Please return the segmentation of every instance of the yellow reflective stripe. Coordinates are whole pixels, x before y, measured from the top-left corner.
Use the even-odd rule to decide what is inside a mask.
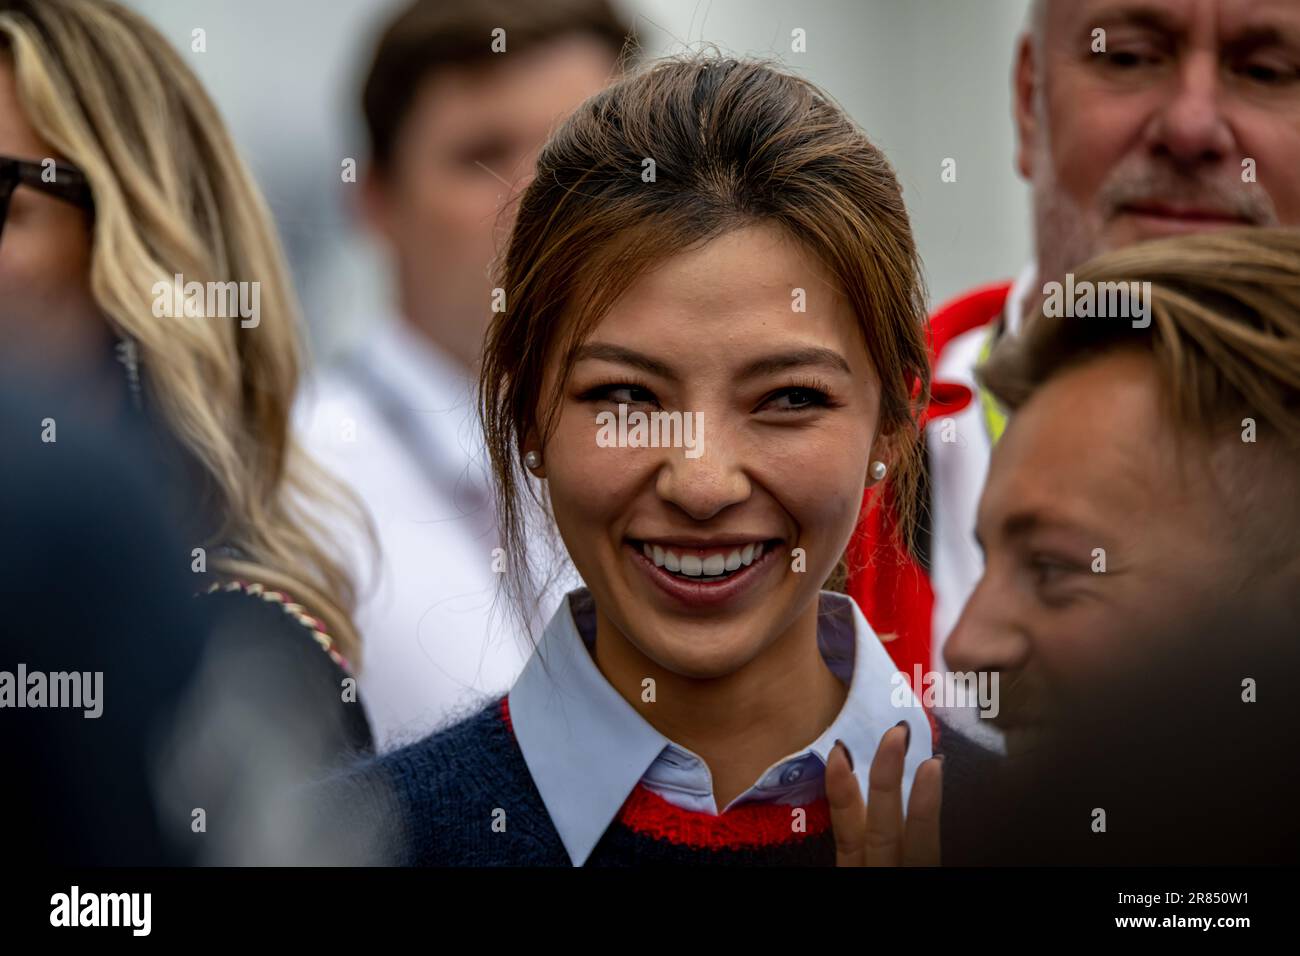
[[[978,391],[982,416],[991,445],[996,444],[1004,432],[1007,421],[1007,415],[994,396],[980,384]],[[978,362],[982,365],[990,356],[999,327],[995,321],[990,327],[979,355]]]

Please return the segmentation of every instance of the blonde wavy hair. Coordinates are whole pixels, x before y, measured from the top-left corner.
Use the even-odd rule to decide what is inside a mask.
[[[323,622],[341,652],[356,664],[360,639],[352,620],[355,586],[340,561],[323,546],[329,539],[316,504],[343,509],[365,524],[354,498],[307,459],[291,435],[290,414],[302,360],[298,310],[277,236],[261,194],[239,156],[218,111],[180,55],[141,17],[108,0],[0,0],[0,61],[12,65],[20,101],[34,129],[87,176],[95,207],[90,283],[93,298],[115,331],[136,341],[148,406],[200,469],[218,523],[210,545],[228,546],[235,556],[214,555],[210,568],[220,577],[248,580],[287,592]],[[178,275],[191,282],[259,282],[261,314],[257,326],[241,329],[238,319],[155,318],[153,287]]]

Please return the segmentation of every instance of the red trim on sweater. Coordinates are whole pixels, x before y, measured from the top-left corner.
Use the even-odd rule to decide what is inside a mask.
[[[823,833],[830,827],[829,804],[823,796],[803,807],[773,803],[756,803],[739,806],[717,815],[680,808],[638,782],[620,811],[618,820],[636,832],[699,849],[734,849],[771,846],[798,841]],[[803,810],[803,831],[795,832],[795,810]]]
[[[618,813],[618,821],[635,832],[693,848],[714,850],[772,846],[804,839],[823,833],[830,828],[829,804],[824,796],[802,808],[784,804],[746,804],[717,815],[680,808],[638,782]],[[513,733],[507,694],[501,701],[501,716],[508,729]],[[804,810],[803,830],[795,831],[795,809]]]

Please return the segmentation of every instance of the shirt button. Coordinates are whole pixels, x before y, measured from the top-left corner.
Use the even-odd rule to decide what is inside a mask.
[[[797,782],[803,775],[803,767],[795,766],[789,768],[782,773],[780,780],[783,785],[788,785]]]

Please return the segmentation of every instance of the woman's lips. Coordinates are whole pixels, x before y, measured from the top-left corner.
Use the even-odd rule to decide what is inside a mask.
[[[660,567],[643,553],[641,542],[625,542],[625,547],[634,565],[663,593],[685,607],[700,609],[719,607],[735,600],[758,584],[761,578],[779,563],[779,539],[764,541],[762,554],[725,577],[713,581],[694,579],[677,574]]]

